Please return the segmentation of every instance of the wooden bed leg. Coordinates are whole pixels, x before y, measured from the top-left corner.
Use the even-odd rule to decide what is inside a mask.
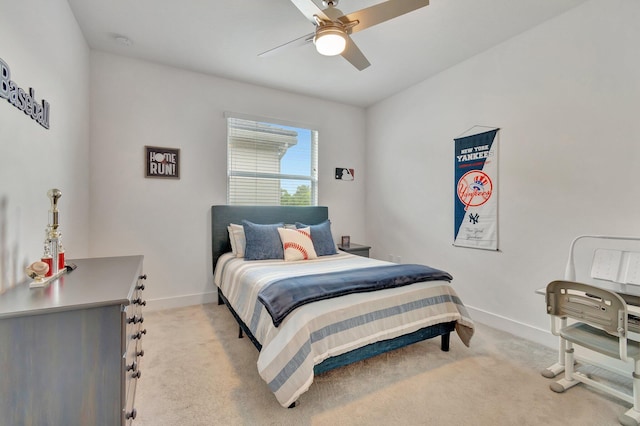
[[[217,304],[220,305],[224,304],[224,302],[222,298],[220,289],[218,289],[218,300]]]
[[[450,333],[446,333],[446,334],[441,335],[441,350],[447,352],[449,351],[450,341]]]
[[[239,326],[239,333],[238,338],[243,338],[243,331],[241,326]]]

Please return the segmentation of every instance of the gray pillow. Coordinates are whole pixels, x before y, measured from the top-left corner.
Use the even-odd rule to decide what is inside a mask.
[[[284,255],[283,248],[277,228],[285,226],[283,223],[271,224],[256,224],[243,219],[242,224],[244,229],[246,242],[245,253],[244,259],[249,260],[284,259]]]
[[[296,228],[303,228],[310,227],[311,237],[317,256],[332,255],[337,253],[330,226],[331,224],[329,220],[327,220],[315,225],[307,225],[296,221]]]

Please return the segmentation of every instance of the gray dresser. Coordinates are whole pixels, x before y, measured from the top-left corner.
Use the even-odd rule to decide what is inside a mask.
[[[30,289],[28,284],[21,284],[0,295],[0,425],[129,425],[136,416],[134,401],[137,379],[141,377],[140,363],[143,356],[142,338],[146,332],[141,308],[147,304],[142,299],[146,276],[142,275],[143,256],[127,256],[70,260],[78,268],[43,288]]]

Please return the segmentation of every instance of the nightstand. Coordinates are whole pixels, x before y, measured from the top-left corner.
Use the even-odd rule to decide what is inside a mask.
[[[369,257],[369,251],[371,247],[363,245],[352,243],[350,245],[345,247],[340,244],[338,244],[338,249],[339,249],[348,253],[356,255],[365,257]]]

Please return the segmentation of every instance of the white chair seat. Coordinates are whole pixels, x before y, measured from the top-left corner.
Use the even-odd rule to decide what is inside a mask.
[[[620,359],[619,337],[611,335],[604,331],[584,323],[575,323],[560,330],[560,336],[568,341],[614,358]],[[627,348],[627,356],[632,359],[637,359],[640,355],[640,348],[637,342],[628,341]]]

